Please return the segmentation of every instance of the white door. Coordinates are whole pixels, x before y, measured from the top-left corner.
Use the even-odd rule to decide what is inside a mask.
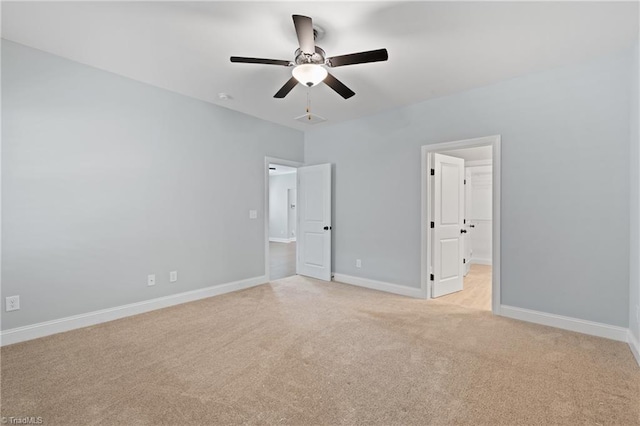
[[[463,229],[466,231],[463,235],[464,257],[463,256],[464,270],[464,277],[470,272],[470,260],[472,256],[471,225],[469,219],[471,216],[471,178],[472,176],[470,170],[465,169],[464,193],[465,197],[464,208],[464,225]]]
[[[298,219],[297,236],[297,274],[303,275],[327,281],[331,281],[331,163],[297,168],[297,190],[298,194],[297,215]]]
[[[433,246],[433,278],[432,297],[438,297],[458,291],[463,289],[463,235],[464,226],[463,222],[464,214],[464,160],[435,153],[434,158],[434,190],[433,215],[434,219]]]

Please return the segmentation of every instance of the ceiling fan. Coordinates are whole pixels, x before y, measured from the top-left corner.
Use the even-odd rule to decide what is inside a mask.
[[[299,15],[292,16],[300,47],[295,52],[295,61],[242,57],[234,56],[230,57],[231,62],[276,65],[288,67],[293,67],[292,76],[273,97],[278,98],[283,98],[299,83],[311,87],[323,82],[335,91],[345,99],[352,97],[355,93],[326,70],[325,66],[332,68],[349,65],[373,62],[384,61],[388,60],[388,53],[386,49],[381,49],[337,56],[327,58],[324,50],[315,45],[316,34],[310,17]]]

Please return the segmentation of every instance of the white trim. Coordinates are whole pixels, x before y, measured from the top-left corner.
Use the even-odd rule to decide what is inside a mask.
[[[414,288],[396,284],[379,281],[337,273],[334,272],[333,281],[345,284],[348,284],[380,291],[416,298],[424,298],[424,294],[421,288]]]
[[[471,258],[470,261],[471,265],[472,264],[489,265],[490,267],[492,264],[492,260],[490,259],[475,258]]]
[[[420,216],[421,220],[421,258],[420,262],[421,266],[421,278],[420,282],[423,298],[427,299],[431,299],[431,283],[429,279],[430,270],[429,269],[430,265],[428,261],[431,257],[430,233],[429,224],[427,218],[431,213],[431,208],[430,189],[429,184],[430,156],[424,146],[421,149],[421,212]]]
[[[577,332],[624,342],[628,342],[628,329],[621,327],[580,319],[558,315],[532,310],[504,305],[501,306],[501,315],[507,317],[515,319]]]
[[[283,238],[270,237],[269,240],[269,242],[288,243],[294,242],[297,240],[294,238],[289,238],[291,239]]]
[[[472,167],[487,166],[491,166],[492,164],[492,159],[487,159],[485,160],[477,160],[465,161],[465,168]]]
[[[264,174],[265,178],[264,187],[264,204],[263,208],[264,214],[264,254],[265,252],[264,265],[265,275],[268,279],[270,276],[270,261],[269,240],[270,242],[269,233],[269,164],[274,164],[298,168],[304,165],[303,163],[295,161],[280,159],[278,158],[265,156],[264,165]],[[298,205],[297,201],[295,205]],[[297,255],[296,260],[297,262]]]
[[[431,199],[430,176],[429,172],[432,153],[440,151],[487,146],[492,146],[492,164],[493,168],[492,197],[492,267],[492,313],[500,316],[501,304],[500,247],[501,239],[500,229],[501,225],[500,211],[501,207],[501,135],[494,135],[479,138],[425,145],[421,147],[421,180],[422,194],[421,217],[421,287],[424,298],[431,298],[431,284],[429,277],[431,266],[431,250],[429,242],[431,238],[431,231],[429,225],[431,213]]]
[[[492,310],[494,314],[501,315],[501,136],[498,135],[495,139],[492,146],[492,175],[493,179],[492,194],[493,199],[492,208]]]
[[[628,336],[627,340],[632,353],[634,356],[639,366],[640,366],[640,343],[635,337],[631,331],[632,330],[628,330]]]
[[[94,325],[167,307],[211,297],[260,285],[269,282],[267,276],[260,276],[237,281],[166,296],[116,307],[91,312],[6,330],[0,333],[0,346],[7,345]]]

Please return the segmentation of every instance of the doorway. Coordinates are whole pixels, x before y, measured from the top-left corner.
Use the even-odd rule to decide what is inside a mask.
[[[423,146],[422,152],[423,200],[422,264],[423,290],[426,298],[436,298],[440,301],[483,310],[490,310],[499,315],[500,297],[499,240],[500,222],[500,136],[481,138]]]
[[[278,279],[282,276],[301,275],[325,281],[332,281],[331,255],[332,225],[331,221],[332,177],[332,165],[328,163],[306,166],[301,163],[269,157],[265,157],[264,170],[264,207],[265,275],[269,280]],[[269,235],[272,231],[270,216],[270,174],[278,173],[279,165],[281,170],[288,168],[295,168],[295,188],[287,185],[286,224],[275,230],[275,234]],[[270,244],[274,246],[275,256],[271,256]],[[271,243],[284,243],[290,246],[276,246]],[[274,275],[270,272],[274,261]],[[287,229],[287,233],[278,229]],[[277,249],[284,249],[278,254]]]
[[[275,280],[288,277],[296,274],[296,226],[297,182],[297,167],[273,163],[268,163],[268,230],[269,280]]]
[[[264,231],[265,275],[270,280],[280,279],[296,274],[296,268],[297,222],[295,214],[297,210],[297,169],[303,165],[299,162],[271,157],[264,157]]]

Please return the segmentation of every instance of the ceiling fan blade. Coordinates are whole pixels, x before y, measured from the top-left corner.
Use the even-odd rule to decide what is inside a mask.
[[[327,59],[327,64],[331,67],[337,67],[341,66],[373,62],[384,61],[388,60],[388,53],[386,49],[375,50],[362,52],[344,55],[336,56]]]
[[[326,84],[340,95],[345,99],[347,99],[355,95],[355,93],[331,74],[329,73],[324,80],[325,85]]]
[[[274,98],[283,98],[295,87],[298,82],[294,77],[291,77],[283,86],[274,96]]]
[[[245,63],[262,64],[275,65],[288,66],[292,65],[290,61],[282,60],[268,59],[258,58],[240,57],[232,56],[229,61],[236,63]]]
[[[300,48],[302,52],[309,54],[315,54],[315,40],[313,28],[312,19],[308,17],[300,15],[292,15]]]

